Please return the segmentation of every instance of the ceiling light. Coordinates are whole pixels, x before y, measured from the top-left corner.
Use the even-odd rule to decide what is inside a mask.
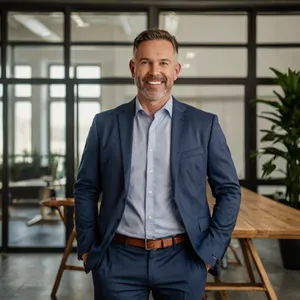
[[[195,53],[193,52],[187,52],[186,54],[186,58],[189,59],[193,59],[195,57]]]
[[[190,68],[190,64],[186,64],[188,63],[184,64],[183,63],[182,68],[186,69]]]
[[[59,36],[54,33],[40,21],[34,17],[29,15],[14,15],[13,17],[21,24],[33,33],[47,41],[59,41],[61,40]]]
[[[89,27],[90,25],[89,23],[84,21],[78,14],[72,14],[71,16],[72,20],[76,23],[77,27],[84,28]]]

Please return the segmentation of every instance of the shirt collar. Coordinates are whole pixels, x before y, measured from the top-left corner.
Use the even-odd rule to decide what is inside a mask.
[[[169,99],[166,103],[160,110],[160,111],[162,110],[166,110],[169,114],[169,115],[172,119],[173,103],[173,98],[171,95]],[[135,114],[137,115],[138,112],[142,110],[143,112],[144,110],[137,96],[136,97],[136,110]]]

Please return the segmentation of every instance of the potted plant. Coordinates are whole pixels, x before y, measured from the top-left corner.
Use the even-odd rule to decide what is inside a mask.
[[[254,99],[253,103],[262,103],[272,108],[271,110],[262,112],[259,117],[272,122],[271,128],[261,130],[264,134],[260,140],[263,145],[266,141],[269,145],[258,150],[253,156],[259,156],[268,155],[269,159],[262,165],[263,173],[263,177],[269,176],[276,170],[283,174],[283,183],[286,188],[286,192],[282,199],[277,200],[296,209],[300,209],[299,194],[300,196],[300,71],[293,71],[289,68],[287,73],[283,73],[273,68],[270,69],[276,74],[275,83],[281,87],[283,93],[274,92],[276,99],[274,100]],[[279,240],[281,255],[284,267],[288,269],[300,269],[300,240]],[[286,163],[285,171],[277,168],[276,161],[279,157],[284,159]]]

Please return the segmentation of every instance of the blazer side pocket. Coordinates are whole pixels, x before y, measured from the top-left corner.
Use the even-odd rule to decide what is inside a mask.
[[[184,158],[196,156],[202,154],[204,151],[202,147],[197,147],[197,148],[186,150],[182,152],[181,157],[182,158]]]

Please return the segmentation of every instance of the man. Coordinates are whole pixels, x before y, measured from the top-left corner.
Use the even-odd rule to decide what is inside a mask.
[[[202,111],[179,102],[171,95],[171,89],[180,72],[180,65],[178,61],[178,44],[175,38],[164,30],[152,29],[143,32],[134,40],[133,58],[130,62],[130,71],[137,87],[137,96],[133,100],[114,109],[96,115],[88,135],[75,186],[75,204],[76,226],[78,237],[78,258],[84,260],[86,273],[92,270],[95,299],[120,300],[147,300],[151,290],[154,299],[187,300],[201,299],[205,286],[208,271],[215,270],[229,243],[236,221],[240,204],[240,188],[235,168],[226,141],[219,124],[217,116]],[[216,200],[216,204],[211,218],[206,196],[206,187],[207,177]],[[97,203],[101,192],[102,197],[100,213],[98,217]]]

